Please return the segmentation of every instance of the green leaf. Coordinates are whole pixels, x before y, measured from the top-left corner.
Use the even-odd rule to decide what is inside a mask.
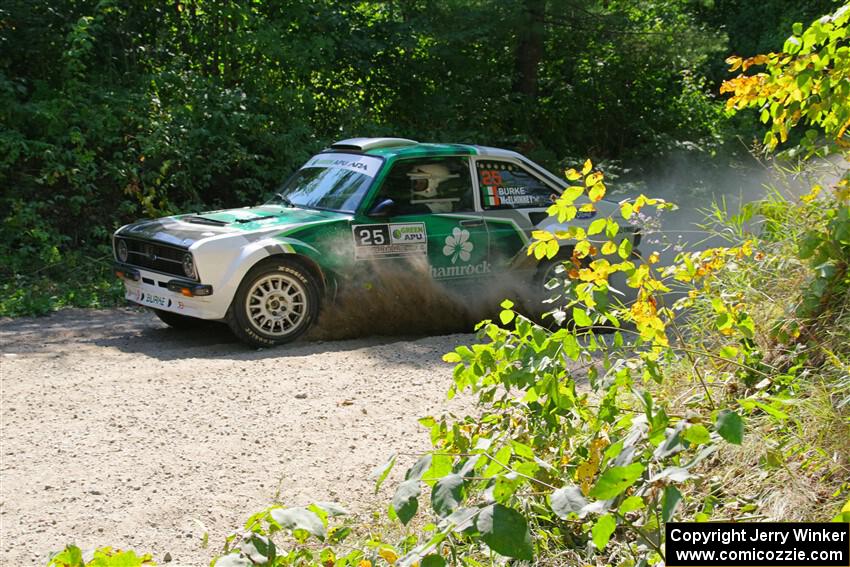
[[[719,412],[715,424],[715,429],[720,436],[729,443],[740,445],[742,442],[744,430],[744,424],[742,418],[735,412],[728,409],[724,409]]]
[[[612,467],[607,470],[601,475],[596,484],[590,491],[589,496],[598,499],[605,500],[613,498],[617,496],[631,486],[641,475],[645,469],[644,465],[640,463],[633,463],[629,465],[618,467]]]
[[[482,509],[476,521],[476,526],[483,540],[491,550],[501,555],[531,562],[533,558],[533,549],[527,523],[524,517],[518,512],[501,504],[493,504]]]
[[[499,316],[501,321],[503,325],[507,325],[509,323],[513,320],[515,316],[515,312],[511,310],[501,310]]]
[[[450,363],[457,363],[461,361],[461,357],[458,353],[454,352],[450,352],[443,355],[443,361]]]
[[[416,512],[419,508],[419,495],[420,491],[419,484],[419,479],[406,480],[399,485],[393,496],[392,507],[402,524],[406,525],[416,514]]]
[[[550,506],[557,516],[562,519],[566,519],[570,513],[574,513],[579,514],[584,507],[588,504],[579,487],[573,485],[569,485],[556,490],[550,495]]]
[[[643,509],[645,506],[645,504],[642,497],[634,495],[623,500],[618,509],[618,512],[623,515],[636,510]]]
[[[440,529],[447,527],[456,532],[462,532],[467,530],[473,526],[476,518],[480,510],[479,508],[471,508],[459,507],[451,514],[442,520],[440,524]]]
[[[372,474],[372,478],[377,478],[375,489],[376,494],[391,471],[396,461],[396,456],[394,453],[387,462],[375,468]]]
[[[330,516],[337,516],[348,515],[348,511],[340,505],[336,503],[330,502],[316,502],[315,505],[326,513]]]
[[[517,441],[511,441],[511,446],[514,453],[520,457],[532,460],[535,458],[532,448],[527,445],[521,443]]]
[[[607,222],[607,218],[601,218],[593,221],[589,226],[587,232],[588,235],[594,235],[602,232],[606,228]]]
[[[710,443],[710,432],[706,427],[700,424],[695,424],[688,428],[683,432],[682,437],[693,445],[698,445]]]
[[[593,542],[596,547],[600,552],[604,550],[616,528],[616,520],[611,514],[605,514],[599,518],[591,530]]]
[[[489,463],[483,472],[483,476],[488,478],[496,475],[497,474],[507,472],[506,466],[508,465],[512,455],[512,448],[510,445],[506,445],[501,447],[494,457]]]
[[[431,485],[433,486],[436,480],[448,474],[452,471],[453,460],[452,457],[446,454],[434,454],[432,458],[431,466],[425,474],[423,479]]]
[[[583,327],[587,327],[592,325],[592,319],[590,318],[585,310],[578,307],[573,307],[572,314],[573,312],[573,319],[576,325]]]
[[[273,564],[276,554],[276,549],[274,543],[268,538],[258,534],[252,534],[247,540],[243,540],[240,546],[240,549],[244,555],[251,559],[254,564]]]
[[[820,246],[823,241],[821,234],[815,231],[809,231],[803,238],[799,245],[799,249],[798,254],[801,260],[811,258],[814,254],[816,249]]]
[[[420,458],[407,472],[405,476],[405,480],[421,480],[427,470],[431,467],[432,455],[429,453]]]
[[[291,530],[303,530],[321,540],[325,540],[325,528],[324,524],[317,514],[303,507],[297,507],[284,509],[278,508],[271,510],[270,514],[273,520],[280,524],[283,528]]]
[[[729,360],[735,360],[739,352],[737,348],[730,345],[725,345],[720,349],[719,354],[722,358]]]
[[[458,474],[449,474],[439,480],[433,488],[431,497],[432,507],[435,512],[441,517],[445,517],[449,515],[459,506],[463,499],[464,478]]]
[[[424,557],[420,563],[420,567],[445,567],[446,563],[445,559],[441,556],[437,554],[431,554]]]
[[[622,240],[618,248],[618,254],[621,259],[626,260],[631,256],[632,250],[632,244],[630,240],[626,238]]]
[[[779,420],[786,420],[790,417],[788,414],[768,404],[763,403],[755,400],[754,404],[773,417]]]
[[[668,522],[672,519],[676,509],[682,500],[682,496],[679,490],[674,485],[669,485],[665,487],[662,506],[662,518],[664,522]]]

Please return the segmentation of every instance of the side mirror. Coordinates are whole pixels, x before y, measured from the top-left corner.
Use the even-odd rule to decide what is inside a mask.
[[[373,217],[387,217],[392,215],[396,207],[396,204],[394,200],[389,198],[385,198],[380,201],[369,211],[368,216]]]

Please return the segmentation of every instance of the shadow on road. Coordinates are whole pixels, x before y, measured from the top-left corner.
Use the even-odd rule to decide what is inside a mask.
[[[290,344],[270,349],[255,350],[239,342],[222,323],[208,322],[188,331],[169,328],[152,313],[142,309],[127,308],[105,310],[83,309],[67,309],[43,317],[0,320],[0,349],[5,355],[34,354],[59,357],[73,350],[99,348],[113,349],[130,354],[140,354],[162,361],[192,358],[237,360],[246,361],[275,358],[301,357],[348,351],[383,345],[394,345],[389,349],[376,349],[375,354],[386,356],[388,363],[405,364],[405,351],[411,349],[420,354],[427,345],[417,344],[422,338],[468,331],[473,327],[460,328],[450,325],[439,328],[432,327],[423,332],[409,333],[410,327],[391,325],[374,325],[376,331],[384,330],[381,334],[369,333],[368,326],[348,324],[344,326],[332,318],[324,318],[320,327],[305,338]],[[434,359],[438,361],[442,352],[436,353]],[[386,333],[386,329],[409,332],[394,332]]]

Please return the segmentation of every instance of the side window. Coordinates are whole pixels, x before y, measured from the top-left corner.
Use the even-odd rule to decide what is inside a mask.
[[[483,207],[490,210],[495,209],[508,209],[548,207],[557,194],[552,188],[520,166],[513,163],[494,160],[483,160],[477,162],[477,172]]]
[[[456,157],[407,160],[401,161],[394,164],[384,181],[376,202],[390,197],[395,203],[395,215],[465,212],[474,210],[473,191],[467,158]]]

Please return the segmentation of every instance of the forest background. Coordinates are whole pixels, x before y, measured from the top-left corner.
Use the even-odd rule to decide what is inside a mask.
[[[137,218],[260,202],[312,153],[339,139],[352,136],[402,136],[424,141],[468,142],[515,149],[557,172],[583,156],[628,173],[623,180],[647,178],[672,155],[685,154],[718,170],[748,159],[747,146],[763,137],[754,111],[728,115],[719,94],[719,84],[730,76],[723,61],[731,52],[747,57],[781,46],[795,22],[807,22],[837,7],[833,1],[660,0],[651,2],[628,0],[392,0],[379,2],[182,0],[6,0],[0,12],[0,315],[40,314],[64,306],[107,306],[121,298],[109,269],[111,231]]]

